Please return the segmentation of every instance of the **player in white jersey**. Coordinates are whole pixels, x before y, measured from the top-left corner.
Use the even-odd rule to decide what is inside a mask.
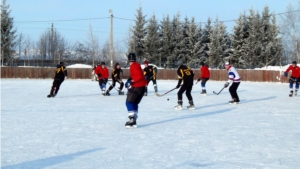
[[[229,91],[231,95],[232,99],[232,100],[228,102],[231,104],[238,104],[240,101],[237,92],[237,88],[239,87],[240,83],[241,80],[239,75],[237,71],[234,67],[229,64],[229,62],[226,62],[225,65],[226,70],[228,71],[228,75],[229,79],[228,80],[225,84],[224,86],[225,88],[229,86],[229,84],[233,84],[229,87]]]

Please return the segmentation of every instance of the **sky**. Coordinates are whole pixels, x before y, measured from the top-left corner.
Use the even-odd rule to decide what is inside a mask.
[[[24,1],[16,0],[6,0],[10,6],[11,12],[11,17],[14,17],[15,24],[14,25],[18,32],[23,34],[25,37],[29,37],[36,42],[43,33],[51,28],[51,24],[54,23],[54,28],[70,42],[76,42],[84,43],[88,41],[88,37],[89,27],[91,26],[94,34],[99,38],[99,44],[102,45],[109,40],[110,34],[110,15],[109,10],[112,9],[114,18],[113,20],[114,46],[125,47],[129,34],[129,30],[134,24],[135,16],[139,7],[142,7],[143,16],[144,14],[148,20],[154,14],[159,22],[164,16],[169,15],[171,19],[172,17],[179,12],[182,20],[186,17],[190,18],[195,17],[195,23],[206,22],[209,16],[213,21],[218,17],[219,21],[229,21],[231,22],[224,22],[230,32],[234,24],[233,20],[237,19],[241,13],[248,12],[251,8],[257,11],[262,11],[264,6],[268,5],[271,12],[276,14],[285,12],[288,4],[292,4],[297,5],[298,0],[208,0],[128,0],[53,0],[28,0]]]
[[[300,163],[300,136],[299,123],[300,119],[299,106],[300,96],[288,98],[289,90],[288,83],[262,83],[242,81],[238,89],[238,93],[241,101],[238,105],[228,103],[231,98],[227,87],[219,95],[215,95],[212,91],[219,91],[226,82],[209,80],[206,84],[207,96],[200,95],[201,89],[201,83],[193,86],[192,94],[196,110],[187,110],[188,102],[187,98],[183,94],[183,110],[177,111],[172,108],[177,105],[177,90],[173,91],[162,97],[156,97],[152,83],[148,85],[149,95],[144,97],[139,105],[139,116],[137,120],[138,127],[134,129],[126,129],[124,125],[128,118],[128,113],[125,105],[126,95],[119,96],[114,89],[110,92],[111,96],[102,96],[98,82],[87,79],[66,79],[62,84],[58,93],[55,98],[47,98],[53,79],[1,79],[1,169],[143,169],[263,169],[299,169]],[[157,80],[158,93],[162,94],[176,86],[177,80]]]

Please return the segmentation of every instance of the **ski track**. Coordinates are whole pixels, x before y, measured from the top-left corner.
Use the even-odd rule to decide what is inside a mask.
[[[137,121],[138,128],[132,129],[126,129],[124,125],[128,120],[125,102],[126,96],[118,96],[115,90],[110,91],[111,96],[102,96],[97,82],[89,80],[65,80],[61,86],[59,93],[55,98],[47,98],[53,79],[1,79],[1,169],[35,169],[70,168],[74,169],[91,168],[99,168],[118,169],[122,168],[177,169],[202,168],[232,169],[239,168],[266,168],[295,169],[300,166],[300,133],[299,124],[300,118],[299,103],[299,96],[292,98],[288,97],[289,91],[288,84],[270,83],[242,82],[238,90],[241,104],[236,105],[227,103],[231,99],[227,88],[218,95],[213,94],[213,91],[219,92],[225,82],[207,81],[207,96],[200,96],[201,84],[194,85],[192,93],[196,110],[187,110],[188,102],[184,93],[183,98],[183,110],[177,111],[172,109],[177,103],[177,90],[162,97],[155,96],[152,83],[148,85],[149,94],[143,98],[139,106],[139,117]],[[163,94],[176,86],[177,81],[171,80],[158,80],[158,93]]]

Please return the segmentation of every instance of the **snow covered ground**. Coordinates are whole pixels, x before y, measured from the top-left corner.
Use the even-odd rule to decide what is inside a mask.
[[[128,119],[125,104],[125,96],[118,96],[115,90],[111,90],[111,96],[107,97],[102,96],[97,82],[89,80],[65,80],[56,98],[47,98],[53,79],[40,80],[26,79],[1,79],[1,169],[8,169],[132,169],[178,169],[201,168],[229,169],[244,168],[297,169],[300,165],[300,113],[299,109],[300,97],[288,98],[288,84],[242,82],[238,90],[242,104],[236,105],[230,105],[226,103],[231,99],[227,88],[219,95],[214,95],[213,91],[218,92],[223,86],[224,82],[208,81],[207,86],[208,96],[199,95],[201,88],[199,83],[194,87],[192,93],[197,110],[188,110],[176,111],[172,109],[177,103],[176,91],[162,97],[158,97],[153,94],[153,85],[149,84],[149,95],[144,97],[139,107],[138,129],[127,129],[123,126]],[[176,86],[176,81],[158,80],[159,93],[162,94]],[[184,94],[184,108],[188,104]]]

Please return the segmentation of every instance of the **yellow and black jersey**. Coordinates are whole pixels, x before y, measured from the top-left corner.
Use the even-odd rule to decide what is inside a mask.
[[[144,75],[148,80],[153,79],[155,80],[156,78],[157,71],[157,67],[152,65],[148,65],[148,66],[144,68]]]
[[[120,78],[121,73],[123,76],[123,72],[122,69],[119,69],[115,68],[114,70],[113,68],[112,75],[112,79],[115,80],[119,80]]]
[[[55,72],[55,79],[62,79],[62,81],[65,77],[66,75],[67,77],[67,71],[65,67],[66,66],[64,66],[60,64],[58,64]]]
[[[181,65],[177,70],[178,79],[181,81],[181,80],[183,81],[183,85],[193,85],[193,81],[194,73],[190,68],[184,65]]]

